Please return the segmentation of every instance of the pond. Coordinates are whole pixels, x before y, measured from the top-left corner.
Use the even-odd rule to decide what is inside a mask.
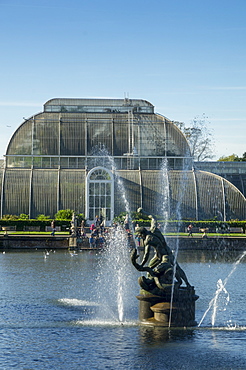
[[[138,299],[139,288],[137,280],[140,275],[131,264],[129,250],[125,249],[122,254],[114,253],[109,257],[106,252],[88,251],[72,253],[68,251],[50,251],[46,253],[40,250],[26,251],[7,251],[0,254],[0,276],[1,280],[0,307],[0,368],[5,369],[127,369],[241,369],[246,367],[245,343],[246,339],[246,307],[245,302],[246,258],[242,257],[242,252],[231,253],[227,251],[214,252],[186,251],[179,251],[178,260],[200,298],[196,301],[196,319],[199,326],[191,328],[172,329],[139,325],[138,317]]]

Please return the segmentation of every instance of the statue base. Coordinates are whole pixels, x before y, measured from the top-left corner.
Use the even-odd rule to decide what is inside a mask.
[[[139,296],[135,297],[139,300],[139,319],[142,324],[148,325],[170,327],[185,327],[196,326],[197,324],[195,320],[195,302],[199,297],[195,293],[194,287],[181,287],[176,290],[171,304],[171,293],[169,292],[162,296],[154,295],[142,289]]]

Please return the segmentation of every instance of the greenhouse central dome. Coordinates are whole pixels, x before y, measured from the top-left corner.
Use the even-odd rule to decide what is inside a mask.
[[[154,106],[146,100],[134,99],[52,99],[44,104],[43,112],[34,115],[20,125],[11,138],[5,156],[5,166],[2,170],[1,199],[1,215],[27,213],[31,219],[42,213],[53,217],[58,210],[70,208],[79,213],[83,213],[90,222],[99,214],[103,215],[109,225],[115,216],[125,210],[124,201],[121,196],[122,189],[119,188],[119,182],[123,185],[132,211],[142,206],[147,212],[163,213],[163,199],[167,199],[165,206],[165,217],[177,218],[177,208],[183,219],[211,219],[216,217],[223,220],[234,218],[241,219],[245,217],[245,199],[238,189],[222,177],[206,172],[194,170],[189,146],[185,137],[176,125],[165,117],[154,112]]]

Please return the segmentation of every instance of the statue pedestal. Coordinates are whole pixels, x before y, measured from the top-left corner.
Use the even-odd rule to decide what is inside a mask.
[[[144,290],[141,290],[140,295],[136,297],[139,301],[139,319],[142,324],[158,326],[175,327],[183,327],[196,326],[197,324],[195,320],[195,302],[199,297],[195,293],[194,287],[181,287],[176,290],[171,304],[171,293],[166,293],[165,295],[161,296],[154,295]]]

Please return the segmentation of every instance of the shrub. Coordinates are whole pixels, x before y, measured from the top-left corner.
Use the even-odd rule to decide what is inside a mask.
[[[29,219],[29,215],[25,214],[21,213],[23,214],[20,214],[19,219],[22,220],[28,220]]]
[[[63,210],[59,210],[55,215],[55,219],[58,220],[71,220],[72,218],[72,216],[74,211],[70,209],[67,209]]]
[[[40,221],[46,221],[50,220],[50,216],[47,216],[43,214],[41,214],[37,216],[36,219]]]

